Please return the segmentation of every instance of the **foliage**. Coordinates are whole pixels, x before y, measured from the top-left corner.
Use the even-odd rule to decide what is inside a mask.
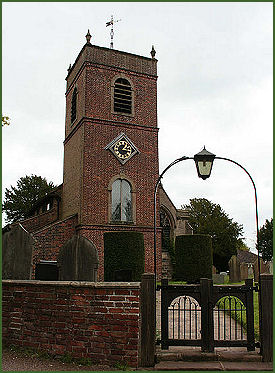
[[[240,236],[243,231],[243,226],[233,221],[218,204],[213,203],[206,199],[202,198],[196,199],[190,199],[190,204],[182,207],[187,209],[190,215],[189,222],[196,234],[208,234],[212,236],[213,252],[213,263],[219,272],[228,270],[228,262],[233,254],[235,255],[237,249],[240,245],[242,241]]]
[[[119,370],[124,371],[130,370],[129,366],[127,361],[122,360],[120,361],[119,361],[114,364],[114,368]]]
[[[183,280],[189,283],[195,283],[200,281],[200,278],[212,278],[212,266],[213,262],[212,247],[212,238],[208,235],[184,235],[176,237],[175,246],[175,278],[178,280]]]
[[[237,243],[237,249],[244,251],[250,251],[249,247],[248,247],[240,238]]]
[[[243,328],[247,330],[246,308],[245,307],[243,303],[238,297],[234,296],[226,296],[224,297],[219,299],[218,303],[216,304],[217,308],[222,309],[220,310],[224,311],[233,319]]]
[[[51,182],[48,183],[46,179],[36,175],[22,177],[17,181],[17,185],[5,190],[5,199],[2,208],[5,212],[7,217],[7,222],[13,222],[27,217],[29,211],[32,207],[36,201],[37,201],[55,188],[54,184]]]
[[[259,231],[259,235],[258,248],[260,253],[262,253],[262,257],[264,261],[268,261],[272,260],[273,256],[273,218],[271,218],[271,220],[266,219],[265,224],[261,227]]]
[[[232,318],[241,325],[242,324],[245,330],[247,330],[247,326],[246,313],[239,310],[238,311],[232,310],[232,305],[230,308],[230,302],[228,301],[228,297],[220,298],[218,305],[217,306],[223,309],[225,309]],[[253,292],[253,298],[254,320],[254,331],[255,339],[259,341],[259,304],[258,300],[259,296],[257,292]],[[242,302],[237,298],[233,296],[230,296],[229,298],[233,299],[237,299],[236,300],[237,303],[242,304]],[[221,302],[222,299],[223,299],[227,300],[225,302]],[[229,284],[227,285],[231,285],[233,284]]]
[[[2,114],[2,127],[6,125],[10,125],[10,118],[7,116],[3,116]]]
[[[144,239],[142,233],[138,232],[122,231],[124,232],[108,232],[104,233],[104,271],[105,281],[115,281],[115,271],[132,271],[132,281],[141,281],[141,276],[144,272]]]
[[[259,323],[259,293],[254,292],[253,294],[253,298],[254,316],[254,331],[255,337],[258,341],[260,336]]]
[[[162,230],[162,249],[166,249],[168,251],[171,262],[173,269],[173,273],[175,269],[175,245],[174,240],[169,237],[163,233],[164,231]]]

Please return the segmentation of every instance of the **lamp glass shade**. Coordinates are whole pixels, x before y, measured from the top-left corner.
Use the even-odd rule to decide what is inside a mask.
[[[213,164],[214,158],[215,160],[215,156],[214,154],[207,151],[204,146],[204,149],[200,152],[198,154],[194,155],[194,161],[195,161],[198,174],[199,177],[205,180],[206,179],[210,176]]]
[[[210,176],[213,163],[212,161],[199,161],[197,162],[197,166],[199,177],[200,177],[204,179],[208,178]]]

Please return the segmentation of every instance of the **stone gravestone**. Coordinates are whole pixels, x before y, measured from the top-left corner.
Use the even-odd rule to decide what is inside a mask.
[[[233,255],[229,261],[228,266],[229,264],[229,278],[231,283],[241,282],[240,266],[236,255]]]
[[[213,283],[216,284],[224,284],[225,277],[224,275],[220,273],[221,274],[213,274]]]
[[[59,254],[57,262],[59,267],[59,280],[64,281],[88,281],[95,282],[97,279],[97,275],[98,263],[99,263],[97,250],[94,244],[90,241],[84,237],[80,235],[74,235],[71,239],[67,241],[61,249]]]
[[[9,225],[3,229],[2,240],[2,279],[27,280],[31,279],[32,269],[32,256],[34,241],[33,237],[19,224],[14,225]]]

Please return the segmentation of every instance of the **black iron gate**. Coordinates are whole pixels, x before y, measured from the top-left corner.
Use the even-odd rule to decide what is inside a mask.
[[[221,346],[236,347],[246,346],[248,351],[255,351],[254,323],[253,290],[258,290],[253,285],[253,279],[246,280],[245,285],[238,286],[214,285],[212,280],[206,279],[201,279],[200,284],[190,285],[169,285],[167,279],[161,281],[161,286],[157,286],[157,290],[161,290],[161,348],[166,350],[170,346],[200,346],[203,352],[213,352],[215,347]]]

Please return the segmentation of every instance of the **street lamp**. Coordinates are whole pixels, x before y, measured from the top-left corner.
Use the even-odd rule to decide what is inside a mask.
[[[259,233],[258,209],[257,196],[256,186],[253,179],[252,178],[248,171],[241,165],[235,161],[234,161],[230,159],[221,157],[217,157],[212,153],[208,152],[205,148],[200,152],[195,155],[193,159],[194,159],[196,166],[198,174],[198,176],[204,180],[210,177],[211,172],[214,160],[215,159],[220,159],[228,161],[235,164],[236,165],[243,169],[249,177],[252,183],[254,189],[255,205],[256,220],[257,238],[257,242],[256,246],[258,251],[258,263],[259,279],[260,277],[260,261],[258,245]]]
[[[254,189],[255,205],[256,220],[257,238],[257,242],[256,246],[257,250],[258,268],[258,276],[259,288],[260,286],[260,263],[259,248],[258,244],[259,240],[259,227],[258,210],[257,195],[256,186],[251,176],[247,170],[241,165],[235,161],[227,158],[219,157],[210,152],[206,150],[205,145],[203,150],[196,154],[195,154],[193,158],[184,156],[174,161],[167,166],[161,174],[158,179],[155,185],[154,196],[154,266],[155,280],[157,275],[156,272],[156,200],[157,190],[162,177],[163,177],[164,173],[174,165],[184,160],[193,159],[195,162],[198,174],[198,176],[204,180],[210,177],[214,159],[219,159],[228,161],[238,166],[245,171],[245,172],[249,177],[252,183]],[[261,316],[261,293],[259,289],[259,312]]]
[[[251,176],[247,170],[241,165],[235,161],[230,159],[221,157],[217,157],[213,154],[207,151],[204,146],[204,148],[202,151],[195,155],[194,158],[196,165],[199,177],[206,180],[210,175],[214,160],[215,159],[220,159],[228,161],[238,166],[245,171],[245,172],[249,177],[252,183],[254,190],[255,205],[256,227],[257,236],[256,243],[257,252],[258,272],[259,294],[259,319],[261,320],[262,308],[261,291],[261,280],[260,276],[261,272],[261,265],[259,251],[259,227],[258,208],[257,195],[256,186]],[[260,322],[260,341],[262,340],[261,331],[261,321]]]
[[[204,149],[200,152],[195,155],[193,159],[194,159],[196,166],[198,174],[198,176],[204,180],[210,177],[214,159],[215,159],[215,155],[214,154],[207,151],[204,146]]]

